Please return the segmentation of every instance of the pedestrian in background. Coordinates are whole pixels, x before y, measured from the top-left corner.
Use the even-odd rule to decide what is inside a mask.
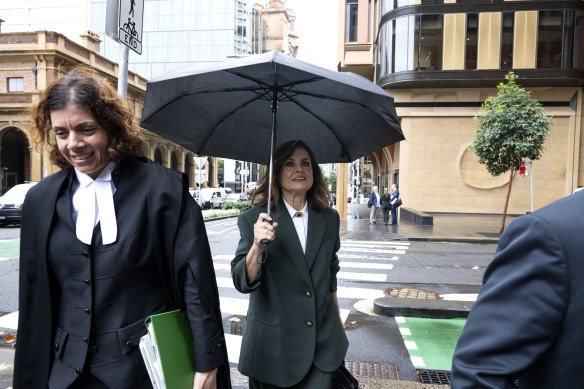
[[[452,389],[508,388],[516,387],[513,383],[518,378],[519,388],[541,389],[558,388],[581,388],[584,381],[584,351],[583,347],[584,331],[582,324],[584,317],[584,265],[583,257],[584,241],[581,236],[584,229],[584,192],[579,192],[530,214],[516,219],[510,224],[502,235],[494,258],[486,270],[483,284],[476,302],[472,308],[454,354],[451,385]]]
[[[378,208],[380,208],[381,207],[380,198],[378,191],[378,187],[377,186],[373,186],[369,198],[369,202],[372,204],[370,208],[370,224],[375,224],[376,215]]]
[[[383,212],[383,224],[386,225],[389,223],[389,215],[391,207],[391,196],[388,188],[384,188],[384,193],[381,198],[381,205]]]
[[[292,388],[299,389],[322,389],[331,387],[332,373],[342,364],[348,345],[340,315],[337,294],[338,251],[340,247],[339,227],[340,221],[338,213],[329,206],[326,186],[314,155],[303,141],[293,141],[281,145],[274,154],[271,208],[269,216],[266,208],[270,171],[266,172],[252,201],[253,208],[240,215],[238,221],[241,237],[231,268],[234,285],[241,292],[250,294],[246,325],[244,330],[238,369],[249,378],[249,388],[256,389]]]
[[[391,201],[390,199],[391,205],[391,214],[392,220],[391,224],[396,226],[397,222],[397,211],[398,207],[397,203],[399,199],[399,193],[398,189],[397,184],[392,184]]]
[[[186,309],[193,333],[197,371],[193,388],[230,388],[229,369],[212,258],[200,209],[188,191],[187,179],[184,174],[162,167],[143,157],[143,144],[139,132],[133,125],[134,116],[127,103],[120,99],[108,81],[88,70],[76,69],[48,87],[33,113],[33,134],[41,146],[48,146],[52,162],[63,169],[44,179],[29,191],[23,207],[21,230],[18,338],[16,349],[14,375],[14,389],[44,388],[123,389],[152,388],[139,348],[140,338],[147,333],[144,321],[150,315],[179,308]]]

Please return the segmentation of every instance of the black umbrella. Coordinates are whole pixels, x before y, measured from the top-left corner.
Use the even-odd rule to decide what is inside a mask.
[[[331,71],[296,59],[276,51],[218,63],[188,65],[148,81],[141,126],[174,142],[198,154],[241,160],[271,165],[273,150],[279,145],[292,140],[302,139],[311,149],[320,163],[342,162],[347,163],[386,146],[405,139],[399,124],[392,97],[382,89],[368,80],[355,74]]]

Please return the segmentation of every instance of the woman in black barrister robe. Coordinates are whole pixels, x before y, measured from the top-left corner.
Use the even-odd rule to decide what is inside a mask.
[[[179,308],[186,309],[193,333],[196,363],[194,388],[230,388],[229,371],[215,276],[207,237],[200,209],[189,193],[186,175],[162,167],[142,157],[143,147],[128,104],[120,99],[111,84],[87,70],[78,69],[71,72],[48,88],[33,112],[35,138],[39,143],[48,145],[51,161],[63,169],[44,179],[29,191],[24,204],[21,228],[19,318],[14,377],[14,389],[59,388],[110,388],[123,389],[150,388],[151,384],[138,347],[140,338],[147,332],[143,320],[150,315]]]

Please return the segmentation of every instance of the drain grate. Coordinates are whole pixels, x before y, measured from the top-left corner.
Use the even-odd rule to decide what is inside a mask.
[[[428,290],[413,288],[409,288],[405,287],[403,288],[391,288],[386,290],[385,294],[390,297],[403,298],[421,299],[438,300],[443,300],[438,293]]]
[[[397,367],[395,364],[384,363],[374,362],[360,362],[346,361],[345,365],[348,371],[355,377],[374,378],[395,380],[399,380],[399,377]]]
[[[446,385],[450,385],[450,371],[434,370],[417,370],[419,381],[423,384],[433,384]]]

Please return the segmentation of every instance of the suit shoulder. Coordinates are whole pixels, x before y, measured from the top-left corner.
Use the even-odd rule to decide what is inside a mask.
[[[121,164],[120,168],[128,170],[131,172],[137,172],[141,170],[146,174],[152,178],[152,180],[158,187],[163,188],[170,186],[168,189],[176,190],[175,184],[181,185],[183,181],[183,177],[184,173],[164,167],[144,157],[139,157],[134,156],[128,157]]]
[[[27,197],[41,197],[46,195],[48,191],[50,191],[54,189],[56,185],[61,185],[67,178],[70,173],[69,169],[64,169],[66,170],[61,170],[44,178],[35,185],[29,189],[27,193]]]

